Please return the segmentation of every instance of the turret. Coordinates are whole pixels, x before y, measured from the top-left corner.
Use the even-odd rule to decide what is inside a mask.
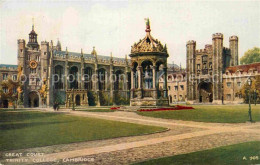
[[[43,41],[41,43],[41,62],[40,60],[41,64],[41,75],[43,79],[47,78],[48,74],[47,76],[47,70],[49,62],[49,55],[50,57],[49,48],[49,42]]]
[[[59,40],[59,38],[57,42],[56,49],[57,51],[61,51],[62,49],[61,44]]]
[[[212,45],[213,55],[212,60],[213,66],[213,70],[212,74],[214,75],[214,79],[213,90],[214,91],[213,95],[213,99],[214,101],[223,99],[222,98],[222,93],[223,95],[222,88],[222,73],[224,72],[224,68],[223,66],[224,62],[223,57],[223,34],[221,33],[216,33],[212,35]]]
[[[221,33],[216,33],[212,35],[212,41],[213,57],[213,72],[215,72],[215,73],[219,71],[222,71],[223,69],[223,34]]]
[[[96,49],[95,51],[95,47],[93,47],[93,49],[91,53],[92,55],[96,56],[97,54]]]
[[[34,23],[32,26],[32,30],[29,34],[29,41],[27,45],[28,48],[34,50],[38,50],[39,49],[39,45],[37,39],[37,34],[34,30]]]
[[[110,56],[110,64],[113,64],[113,56],[111,51]]]
[[[187,61],[186,65],[187,71],[187,78],[188,76],[187,83],[187,99],[190,100],[194,100],[196,95],[192,80],[188,79],[195,73],[195,57],[196,45],[196,41],[192,40],[191,40],[187,42],[186,47],[186,55]]]
[[[186,63],[187,67],[187,74],[188,72],[191,73],[195,73],[195,57],[196,45],[196,41],[192,40],[191,40],[187,42],[186,47],[186,51],[187,65]]]
[[[26,55],[25,40],[23,39],[18,39],[18,64],[17,62],[18,67],[21,67],[22,73],[24,73],[25,63],[26,59],[27,59]]]
[[[238,65],[239,62],[237,61],[239,61],[238,56],[238,37],[236,36],[233,36],[229,37],[229,47],[231,52],[231,56],[230,65],[233,66]]]

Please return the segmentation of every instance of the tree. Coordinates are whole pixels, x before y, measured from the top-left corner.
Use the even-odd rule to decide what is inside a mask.
[[[248,103],[249,99],[249,91],[251,95],[251,103],[253,103],[255,95],[255,91],[256,93],[256,102],[260,102],[260,76],[256,76],[255,79],[253,79],[251,87],[249,86],[247,82],[245,83],[241,89],[237,94],[241,94],[243,98],[245,103]]]
[[[243,57],[241,57],[240,62],[242,64],[248,64],[253,63],[260,62],[260,48],[256,47],[252,48],[254,49],[248,49],[250,50],[246,51]]]
[[[2,100],[6,99],[12,102],[14,110],[15,108],[15,102],[16,102],[18,98],[18,94],[17,89],[18,88],[20,87],[20,83],[18,82],[16,82],[10,79],[6,80],[8,81],[3,81],[1,84],[1,85],[3,88],[7,88],[8,89],[7,92],[4,93],[2,90],[1,95]]]

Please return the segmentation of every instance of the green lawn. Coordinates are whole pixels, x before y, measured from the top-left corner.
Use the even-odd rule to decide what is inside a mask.
[[[224,123],[241,123],[245,122],[249,119],[248,116],[248,105],[244,104],[242,105],[191,105],[196,109],[192,110],[166,111],[142,112],[136,112],[140,115],[148,116],[153,117],[159,118],[174,119],[178,120],[197,121],[203,122]],[[254,106],[256,105],[252,105],[252,117],[254,121],[260,121],[260,105]]]
[[[26,111],[24,112],[8,112],[0,110],[0,151],[17,149],[37,147],[51,145],[85,141],[101,139],[105,139],[126,136],[131,136],[165,130],[166,128],[147,126],[142,125],[98,119],[93,118],[81,117],[74,116],[57,113],[31,112]]]
[[[260,162],[260,142],[246,142],[248,143],[244,143],[227,146],[217,148],[203,151],[196,152],[185,154],[168,157],[151,160],[145,162],[137,163],[137,165],[184,165],[182,164],[189,165],[236,165],[255,164],[259,164]],[[258,160],[256,160],[257,158],[258,156]]]

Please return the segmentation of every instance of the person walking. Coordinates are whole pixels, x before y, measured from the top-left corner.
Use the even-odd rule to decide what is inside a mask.
[[[54,102],[53,106],[54,112],[56,110],[57,106],[56,102]]]

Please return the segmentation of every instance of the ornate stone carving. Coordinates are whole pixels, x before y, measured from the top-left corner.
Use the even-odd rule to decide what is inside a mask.
[[[150,24],[149,19],[147,19],[146,28],[146,36],[141,40],[137,43],[133,43],[135,44],[131,47],[131,53],[148,52],[162,52],[167,53],[167,47],[162,45],[160,41],[157,40],[159,39],[155,39],[151,36],[150,31]]]

